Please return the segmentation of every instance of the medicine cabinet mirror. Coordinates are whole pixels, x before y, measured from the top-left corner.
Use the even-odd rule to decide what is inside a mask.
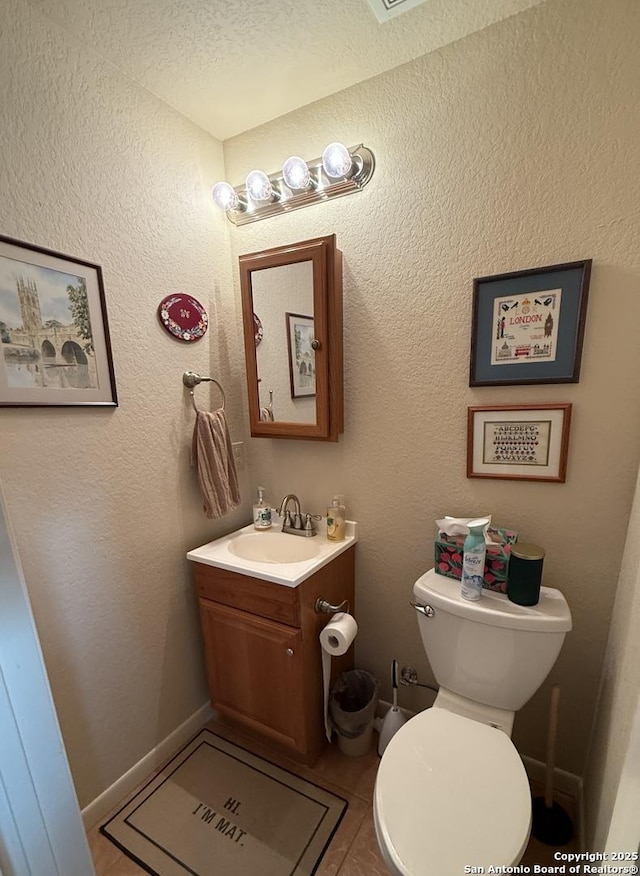
[[[343,429],[342,262],[334,234],[260,252],[241,255],[239,260],[251,435],[255,437],[290,438],[336,441]]]

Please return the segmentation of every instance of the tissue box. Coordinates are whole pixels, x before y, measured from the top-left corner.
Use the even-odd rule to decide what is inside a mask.
[[[512,544],[516,542],[518,536],[517,532],[501,528],[489,527],[488,531],[495,544],[487,545],[483,587],[493,591],[506,592],[507,583]],[[439,534],[435,541],[435,571],[439,574],[460,580],[462,575],[463,547],[465,535],[447,536],[443,534]]]

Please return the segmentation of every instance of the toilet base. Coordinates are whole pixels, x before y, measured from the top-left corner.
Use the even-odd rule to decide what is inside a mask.
[[[441,686],[432,708],[441,708],[447,711],[496,728],[502,730],[507,736],[511,737],[515,715],[513,711],[506,710],[474,701],[445,688]]]

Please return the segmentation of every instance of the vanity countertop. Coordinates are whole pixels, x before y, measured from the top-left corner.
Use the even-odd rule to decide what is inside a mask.
[[[186,554],[188,560],[235,572],[290,587],[295,587],[354,545],[357,541],[357,523],[353,521],[346,521],[346,538],[340,542],[329,542],[326,537],[326,521],[324,518],[318,526],[318,535],[308,538],[282,533],[277,521],[271,529],[259,533],[251,524],[192,550]],[[256,561],[242,558],[233,553],[231,542],[244,535],[254,535],[267,539],[274,533],[279,537],[299,541],[312,542],[317,548],[317,553],[313,557],[295,562],[270,562]]]

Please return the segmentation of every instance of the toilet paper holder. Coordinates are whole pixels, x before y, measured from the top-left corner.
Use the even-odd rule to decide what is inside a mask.
[[[333,605],[322,597],[318,597],[315,604],[315,609],[316,613],[331,613],[331,614],[342,611],[349,612],[349,602],[345,599],[338,605]]]

